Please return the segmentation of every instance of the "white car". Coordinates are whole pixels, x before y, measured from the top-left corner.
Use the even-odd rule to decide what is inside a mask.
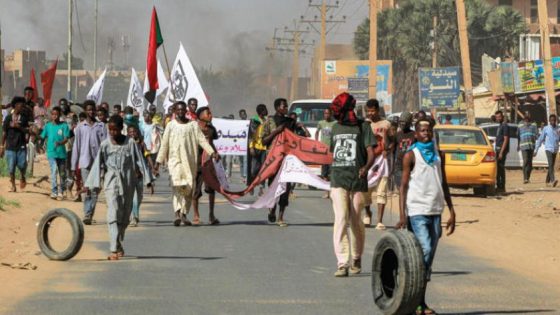
[[[511,168],[519,168],[523,166],[523,162],[522,155],[521,151],[517,151],[518,141],[517,135],[518,131],[518,125],[511,123],[508,124],[510,131],[510,144],[509,151],[506,162],[506,167]],[[538,150],[537,155],[533,160],[533,167],[548,167],[548,164],[544,147],[544,143]],[[478,127],[483,129],[492,143],[494,144],[499,124],[495,123],[489,124],[483,124]]]

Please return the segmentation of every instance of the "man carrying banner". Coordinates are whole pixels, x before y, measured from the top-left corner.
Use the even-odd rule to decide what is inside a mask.
[[[271,145],[275,137],[279,134],[286,128],[292,131],[295,129],[295,122],[286,116],[288,111],[288,107],[287,100],[283,98],[279,98],[274,101],[274,107],[276,112],[274,116],[268,118],[265,122],[263,128],[263,144],[267,145],[269,150],[271,149]],[[269,208],[268,221],[271,223],[277,222],[278,225],[282,227],[287,227],[287,223],[285,222],[283,217],[286,208],[289,204],[289,197],[292,186],[289,182],[286,185],[286,191],[281,195],[278,203],[279,209],[278,221],[276,221],[276,206],[270,209]],[[273,181],[274,177],[269,178],[269,186]]]
[[[212,114],[209,107],[205,106],[200,108],[196,112],[196,117],[198,117],[198,124],[210,146],[217,152],[218,152],[214,144],[214,140],[218,139],[218,134],[216,128],[211,124],[212,118]],[[198,156],[199,160],[199,165],[196,177],[196,185],[193,197],[193,204],[194,214],[192,224],[196,226],[200,225],[199,200],[202,196],[203,177],[202,176],[201,165],[203,161],[203,149],[199,148]],[[215,191],[205,183],[204,192],[208,193],[209,205],[209,225],[217,225],[221,222],[214,216]]]
[[[334,277],[347,277],[350,269],[350,274],[357,274],[361,272],[361,257],[364,249],[365,237],[365,229],[361,217],[361,210],[364,205],[364,198],[363,194],[368,192],[367,174],[374,161],[374,148],[378,144],[368,123],[360,121],[356,116],[354,110],[356,102],[353,96],[347,93],[342,93],[335,98],[330,107],[337,122],[332,128],[331,143],[331,150],[333,154],[333,162],[331,168],[331,196],[335,217],[334,221],[333,240],[335,254],[337,258],[337,270]],[[347,228],[349,223],[352,241],[350,243]],[[349,266],[349,250],[350,244],[352,261]]]
[[[218,160],[218,155],[208,142],[196,121],[190,122],[186,119],[187,104],[181,101],[175,104],[175,113],[176,119],[169,122],[165,130],[158,155],[156,160],[155,173],[157,174],[160,165],[166,162],[168,167],[173,189],[173,209],[175,214],[174,225],[179,226],[181,222],[185,225],[191,225],[191,222],[187,220],[187,214],[191,205],[196,176],[198,169],[198,160],[199,156],[198,151],[199,145],[209,155]]]

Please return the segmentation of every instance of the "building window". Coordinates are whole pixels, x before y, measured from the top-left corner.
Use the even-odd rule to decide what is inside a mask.
[[[512,6],[512,4],[513,0],[499,0],[498,3],[499,6]]]
[[[538,23],[538,0],[531,0],[530,9],[530,19],[531,23]]]

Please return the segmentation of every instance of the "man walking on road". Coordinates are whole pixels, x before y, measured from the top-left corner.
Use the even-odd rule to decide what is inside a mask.
[[[11,103],[14,111],[6,117],[3,123],[2,131],[2,138],[0,144],[0,159],[6,155],[7,164],[10,180],[10,192],[16,192],[15,177],[16,166],[20,173],[20,189],[23,190],[26,186],[27,154],[27,136],[29,132],[29,121],[28,116],[24,114],[25,99],[22,97],[14,97]]]
[[[396,189],[399,190],[402,181],[403,161],[404,156],[408,150],[411,145],[415,142],[415,132],[411,128],[413,116],[410,112],[406,111],[401,113],[399,121],[400,129],[397,133],[396,138],[396,160],[393,175],[394,180]]]
[[[96,106],[95,101],[90,100],[86,100],[84,104],[87,117],[84,121],[79,123],[75,130],[75,137],[71,159],[71,170],[75,172],[79,168],[82,180],[86,181],[90,172],[93,163],[98,153],[102,141],[106,139],[107,135],[107,129],[103,123],[96,121]],[[99,188],[91,189],[85,188],[82,198],[84,205],[84,216],[83,223],[87,225],[91,225],[98,197]]]
[[[181,101],[174,104],[176,119],[171,121],[165,129],[160,149],[156,161],[155,171],[157,175],[160,164],[167,163],[173,189],[173,208],[175,215],[173,225],[178,226],[182,223],[185,225],[193,225],[187,218],[187,214],[191,206],[197,171],[198,171],[199,145],[209,155],[216,159],[217,154],[207,141],[196,120],[191,122],[186,118],[187,105]]]
[[[354,112],[356,102],[353,96],[347,93],[342,93],[334,99],[331,106],[334,116],[338,122],[332,127],[331,144],[331,150],[333,154],[333,161],[331,169],[331,189],[330,193],[335,217],[334,222],[333,237],[334,251],[337,258],[337,270],[334,277],[347,277],[348,273],[357,274],[361,272],[361,257],[363,253],[365,240],[365,229],[361,217],[361,211],[364,205],[364,193],[368,192],[367,174],[374,161],[374,148],[377,144],[369,123],[358,120]],[[349,247],[351,247],[351,255],[352,261],[349,265]],[[349,223],[352,242],[349,241],[348,230]]]
[[[507,157],[509,150],[510,134],[510,130],[508,125],[504,118],[503,112],[499,110],[495,114],[496,120],[499,125],[495,142],[495,151],[497,159],[497,180],[496,182],[497,188],[496,192],[500,194],[504,194],[506,185],[506,176],[505,165]]]
[[[396,224],[397,229],[406,228],[408,216],[408,227],[414,234],[422,247],[424,264],[426,269],[426,281],[430,280],[431,268],[439,240],[442,234],[441,221],[441,216],[446,202],[450,212],[450,216],[446,228],[448,237],[455,231],[455,213],[445,175],[444,163],[445,158],[437,152],[433,140],[433,128],[429,120],[419,119],[415,126],[416,142],[404,156],[402,183],[400,189],[400,221]],[[416,314],[436,314],[426,305],[425,296],[416,310]]]
[[[263,131],[264,123],[268,114],[268,111],[265,104],[259,104],[256,108],[257,115],[256,115],[250,120],[249,131],[249,139],[250,137],[249,149],[251,165],[247,183],[250,184],[255,179],[265,160],[267,147],[263,143]],[[263,182],[260,186],[258,196],[262,196],[265,183]]]
[[[529,183],[532,170],[533,154],[535,148],[535,144],[538,132],[536,123],[531,120],[530,112],[526,111],[523,120],[518,126],[518,145],[517,150],[522,152],[523,166],[523,170],[524,184]]]
[[[387,202],[387,189],[389,170],[390,167],[386,167],[383,175],[377,184],[377,186],[369,188],[368,192],[365,196],[365,210],[364,223],[367,227],[371,225],[372,213],[370,207],[373,202],[373,196],[376,195],[377,211],[377,216],[376,229],[380,230],[384,230],[386,225],[382,224],[385,206]],[[390,122],[380,117],[380,106],[378,100],[374,99],[371,99],[366,102],[367,118],[369,119],[370,127],[375,135],[383,141],[377,144],[383,146],[383,156],[384,162],[387,166],[390,164],[387,162],[389,145],[387,134],[391,126]]]
[[[263,128],[263,144],[267,145],[270,150],[274,138],[282,132],[286,128],[292,131],[295,131],[295,121],[286,116],[288,111],[288,104],[286,99],[282,98],[279,98],[274,101],[274,107],[276,112],[274,116],[268,118],[265,122]],[[270,209],[269,208],[268,221],[272,223],[276,222],[280,227],[285,227],[288,225],[284,220],[284,212],[289,203],[289,198],[292,187],[291,183],[286,183],[286,190],[280,197],[278,204],[279,208],[278,221],[276,221],[276,206]],[[272,182],[273,178],[269,178],[269,186]]]
[[[332,116],[332,111],[329,107],[323,111],[323,120],[319,121],[315,135],[315,139],[320,141],[329,147],[330,147],[331,143],[331,138],[332,128],[336,122]],[[321,165],[321,177],[329,182],[330,179],[330,165]],[[324,199],[331,197],[328,191],[323,197]]]
[[[559,147],[560,135],[559,133],[560,131],[557,125],[557,116],[553,114],[549,116],[549,124],[543,128],[543,130],[536,143],[534,155],[535,157],[540,146],[544,143],[548,164],[548,171],[546,179],[546,184],[547,186],[551,185],[556,188],[558,181],[555,177],[555,162]]]

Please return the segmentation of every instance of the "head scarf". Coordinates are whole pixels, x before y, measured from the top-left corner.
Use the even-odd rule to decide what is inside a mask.
[[[343,92],[336,97],[333,101],[330,107],[333,113],[333,116],[337,119],[340,124],[354,126],[359,124],[358,119],[354,111],[356,101],[353,96],[345,92]]]

